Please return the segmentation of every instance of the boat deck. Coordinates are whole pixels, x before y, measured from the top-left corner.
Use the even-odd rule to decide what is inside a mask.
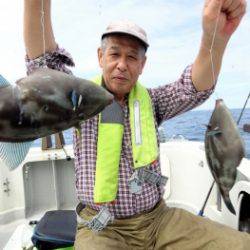
[[[4,249],[5,244],[6,245],[10,238],[13,233],[17,227],[18,226],[25,223],[27,223],[29,222],[25,219],[21,219],[10,223],[2,225],[0,225],[0,249]]]

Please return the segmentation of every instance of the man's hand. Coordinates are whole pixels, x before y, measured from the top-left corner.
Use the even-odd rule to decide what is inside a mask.
[[[206,90],[211,88],[215,83],[218,77],[220,71],[223,55],[228,42],[231,36],[240,24],[241,20],[244,15],[246,11],[246,0],[205,0],[205,3],[203,13],[203,32],[201,44],[199,52],[193,65],[192,72],[192,79],[195,87],[197,91]]]
[[[240,24],[241,20],[244,15],[246,11],[246,0],[206,0],[205,3],[203,13],[203,36],[202,43],[206,48],[210,48],[212,43],[213,36],[216,28],[214,44],[214,49],[218,48],[219,49],[225,47],[227,43],[231,36]],[[217,30],[216,26],[217,18],[218,18]]]

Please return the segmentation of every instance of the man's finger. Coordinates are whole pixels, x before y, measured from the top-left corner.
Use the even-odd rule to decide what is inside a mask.
[[[206,14],[211,17],[213,18],[217,17],[217,16],[221,9],[223,0],[213,0],[209,1],[206,7]]]
[[[225,10],[229,13],[232,12],[238,8],[241,4],[241,1],[237,0],[233,0],[235,1],[232,1],[231,5]]]
[[[238,8],[233,11],[229,14],[228,19],[240,18],[241,17],[244,15],[246,10],[244,6],[239,6]]]
[[[222,6],[222,10],[224,11],[229,8],[230,5],[232,4],[233,0],[225,0]]]

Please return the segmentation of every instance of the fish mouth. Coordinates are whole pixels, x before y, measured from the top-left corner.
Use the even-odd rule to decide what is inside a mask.
[[[108,93],[108,99],[106,103],[99,106],[95,111],[90,114],[90,116],[94,116],[101,112],[104,108],[105,110],[105,107],[109,105],[113,102],[114,98],[114,96],[110,93]]]
[[[223,104],[223,99],[217,99],[216,102],[216,107],[219,106],[222,102]]]
[[[107,103],[101,105],[96,109],[92,112],[83,114],[85,113],[83,112],[79,113],[77,116],[82,119],[85,120],[89,119],[95,116],[101,112],[101,111],[105,109],[105,107],[109,105],[113,102],[114,98],[113,95],[110,94],[111,98],[107,101]]]
[[[109,95],[110,93],[110,98],[108,100],[106,104],[102,105],[99,106],[97,110],[96,110],[89,115],[94,116],[101,112],[101,111],[105,109],[105,107],[111,104],[112,104],[113,100],[114,102],[114,97],[110,92]]]
[[[99,107],[93,112],[88,115],[90,117],[96,116],[98,114],[106,107],[106,105],[102,105]],[[112,102],[111,100],[110,105]]]

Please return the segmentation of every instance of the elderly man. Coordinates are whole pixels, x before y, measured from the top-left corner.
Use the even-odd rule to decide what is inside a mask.
[[[163,187],[166,180],[161,174],[159,162],[157,126],[163,121],[193,108],[205,101],[211,94],[220,70],[223,54],[230,37],[237,28],[245,12],[246,6],[245,0],[206,0],[203,15],[203,33],[199,52],[193,65],[187,67],[179,79],[174,83],[156,88],[147,89],[138,83],[138,77],[142,74],[146,59],[146,52],[149,45],[145,31],[133,23],[120,21],[111,23],[102,35],[101,46],[98,50],[99,64],[102,70],[102,75],[93,80],[114,94],[115,101],[97,116],[81,124],[74,134],[74,142],[76,185],[77,193],[80,203],[77,208],[79,225],[75,243],[75,249],[196,249],[247,249],[250,245],[250,237],[246,234],[238,232],[200,217],[195,216],[181,209],[167,207],[163,200]],[[52,29],[50,13],[50,0],[44,1],[44,38],[41,22],[41,0],[25,0],[24,27],[24,37],[27,56],[28,73],[39,67],[47,66],[54,69],[71,73],[67,66],[74,66],[71,56],[56,44]],[[213,68],[211,62],[211,55],[213,59]],[[213,50],[209,50],[213,43]]]

